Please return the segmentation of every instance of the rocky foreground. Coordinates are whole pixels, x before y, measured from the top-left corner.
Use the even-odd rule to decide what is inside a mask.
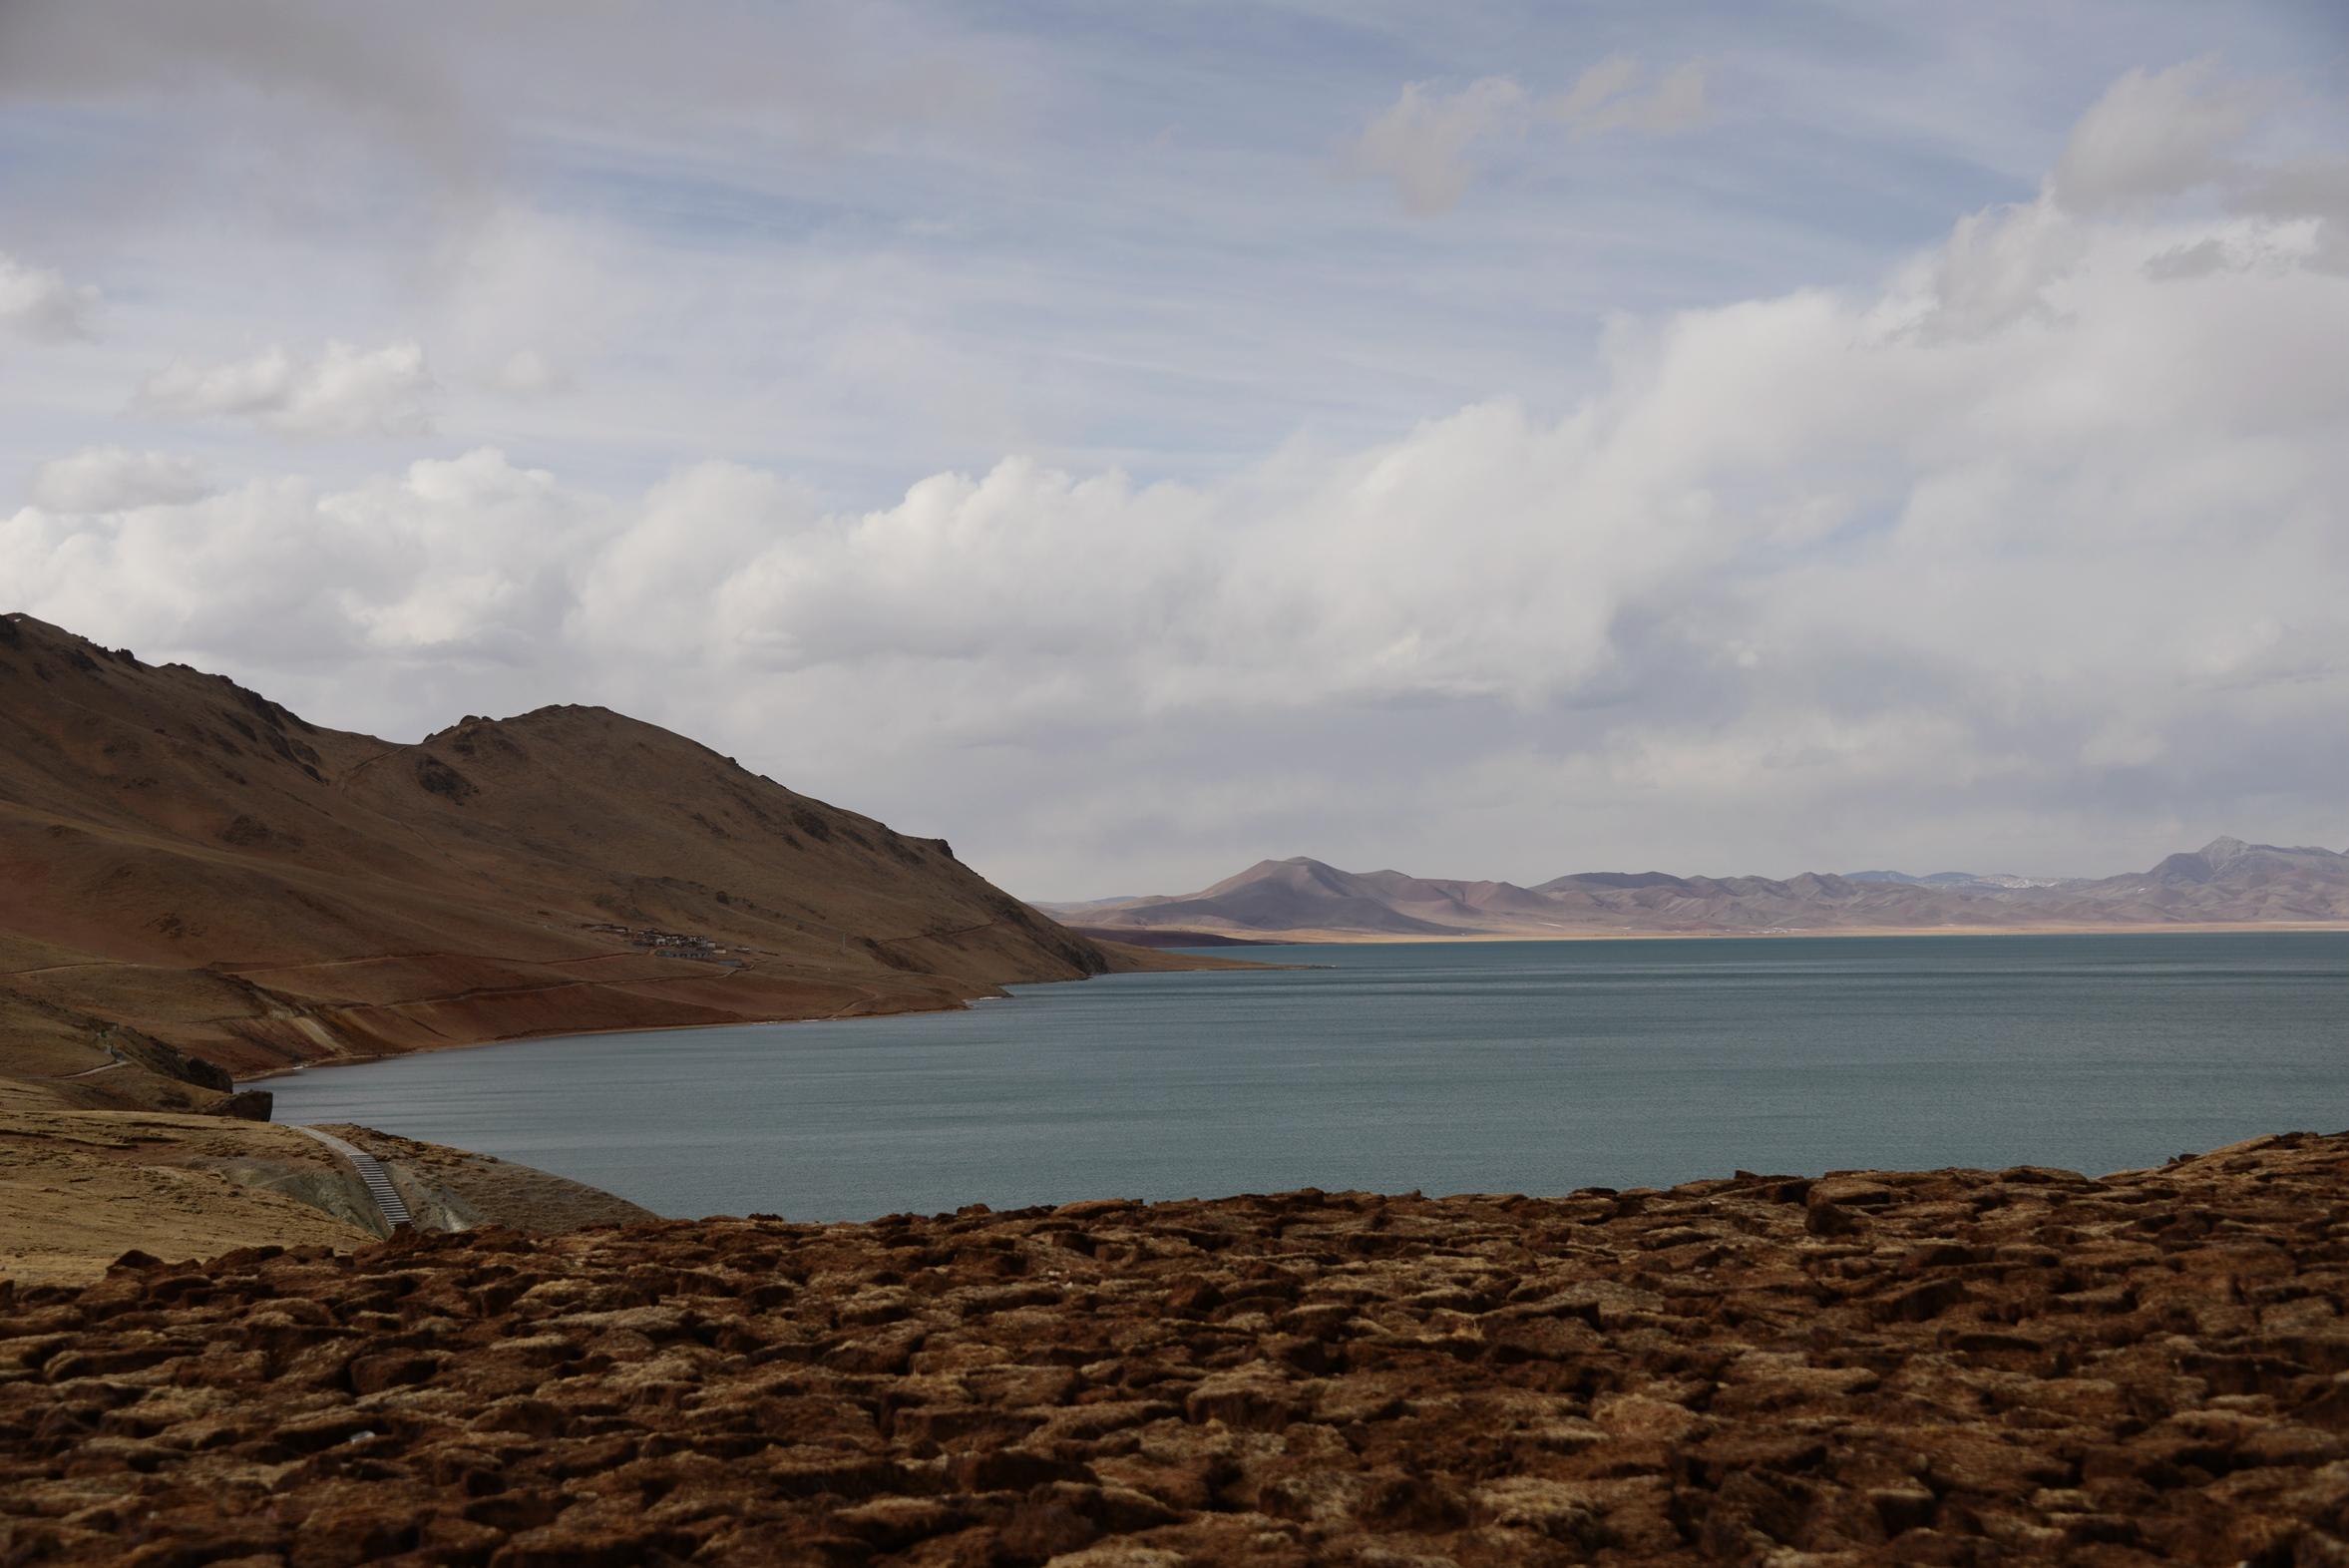
[[[399,1239],[355,1254],[258,1248],[195,1267],[130,1258],[94,1287],[0,1290],[0,1559],[10,1562],[591,1565],[716,1563],[1475,1565],[1674,1561],[2313,1565],[2349,1562],[2349,1138],[2288,1135],[2098,1182],[2047,1169],[1737,1180],[1551,1200],[1307,1194],[1148,1206],[1114,1202],[820,1228],[752,1218],[530,1238],[496,1231]]]

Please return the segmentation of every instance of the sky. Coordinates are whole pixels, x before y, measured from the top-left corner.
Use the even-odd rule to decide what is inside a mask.
[[[598,702],[689,734],[798,789],[934,836],[1001,886],[1040,900],[1188,891],[1268,856],[1531,883],[1576,870],[2118,873],[2216,836],[2349,846],[2349,12],[2335,1],[1902,4],[898,3],[8,0],[0,6],[0,602],[141,655],[230,673],[318,722],[413,741],[466,715]]]

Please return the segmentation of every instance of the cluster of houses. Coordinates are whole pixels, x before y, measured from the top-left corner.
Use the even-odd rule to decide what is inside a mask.
[[[739,967],[743,961],[729,956],[729,950],[704,937],[663,931],[655,928],[634,928],[617,924],[599,923],[587,929],[623,937],[631,947],[645,950],[654,956],[720,964]]]

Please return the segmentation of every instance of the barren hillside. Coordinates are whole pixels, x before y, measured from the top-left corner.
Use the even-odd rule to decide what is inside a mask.
[[[951,1005],[1008,982],[1076,979],[1111,968],[1168,963],[1080,939],[1000,892],[956,860],[949,847],[799,794],[682,737],[597,707],[552,707],[505,720],[471,717],[411,745],[321,728],[224,678],[177,665],[156,667],[22,615],[0,617],[0,1032],[12,1070],[53,1078],[86,1070],[107,1101],[168,1105],[201,1098],[172,1053],[194,1054],[244,1073],[304,1061],[564,1031],[884,1012]]]

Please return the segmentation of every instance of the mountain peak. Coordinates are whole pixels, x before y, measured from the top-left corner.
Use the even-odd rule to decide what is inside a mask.
[[[1333,933],[1372,936],[1520,936],[2126,928],[2186,925],[2349,926],[2349,853],[2258,844],[2222,836],[2199,850],[2172,854],[2148,872],[2097,880],[1956,872],[1807,873],[1785,879],[1682,877],[1661,873],[1574,873],[1534,886],[1411,877],[1395,871],[1349,873],[1305,857],[1266,861],[1197,893],[1102,902],[1083,907],[1087,927],[1301,935],[1312,941]]]
[[[559,704],[501,721],[472,716],[409,745],[312,726],[231,680],[177,665],[148,666],[28,616],[0,613],[0,938],[67,953],[79,980],[135,967],[108,1017],[236,1070],[476,1037],[951,1005],[1006,981],[1069,979],[1101,970],[1112,958],[1032,915],[931,842],[748,774],[700,743],[603,708]],[[21,969],[0,982],[0,1003],[64,983]],[[346,1007],[345,965],[376,965],[365,996]],[[211,967],[226,961],[270,978],[226,988]]]
[[[2197,853],[2215,869],[2235,860],[2254,847],[2237,838],[2221,835],[2203,846]]]

